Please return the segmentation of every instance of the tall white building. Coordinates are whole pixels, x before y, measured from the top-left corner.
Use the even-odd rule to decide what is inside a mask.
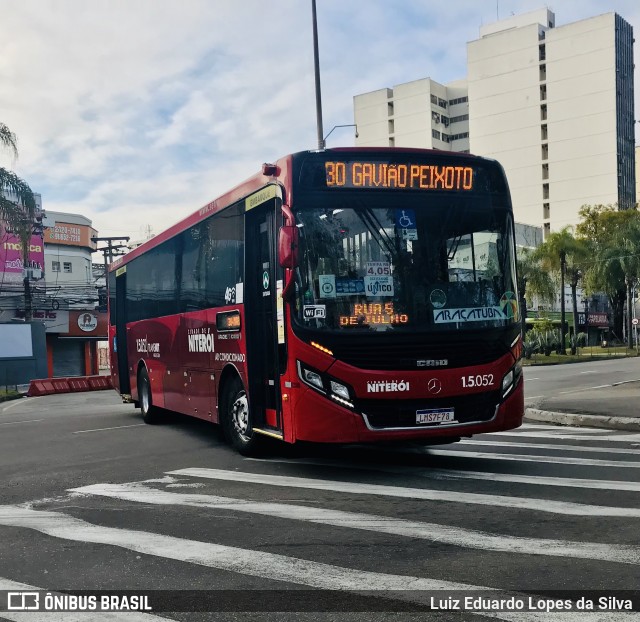
[[[469,113],[466,82],[462,80],[443,85],[429,78],[426,78],[360,95],[354,96],[354,112],[357,129],[356,146],[385,146],[429,148],[451,151],[469,151]]]
[[[498,159],[506,169],[517,221],[544,225],[545,233],[578,222],[580,206],[587,204],[616,204],[623,209],[635,203],[635,166],[633,66],[633,31],[631,25],[613,12],[555,28],[555,15],[546,8],[526,14],[509,18],[481,28],[479,39],[468,43],[469,132],[472,152]]]
[[[543,227],[545,233],[579,222],[579,208],[586,204],[616,204],[623,209],[635,204],[635,174],[633,28],[617,14],[611,13],[556,27],[554,14],[546,8],[481,27],[480,38],[467,44],[467,78],[445,86],[428,78],[354,97],[354,114],[359,136],[356,145],[434,148],[472,153],[497,159],[506,169],[517,221]]]

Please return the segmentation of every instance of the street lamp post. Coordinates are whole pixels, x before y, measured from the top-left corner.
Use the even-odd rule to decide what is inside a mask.
[[[318,35],[316,11],[316,0],[312,0],[313,41],[314,51],[314,64],[315,86],[316,106],[317,128],[318,149],[323,150],[325,145],[323,135],[322,105],[321,98],[321,92],[318,45]]]

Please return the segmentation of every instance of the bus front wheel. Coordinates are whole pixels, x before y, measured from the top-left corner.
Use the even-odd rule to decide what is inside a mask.
[[[262,438],[252,432],[250,412],[248,398],[241,380],[236,377],[231,381],[226,390],[222,422],[224,434],[230,444],[240,453],[247,456],[256,454],[262,446]]]
[[[138,390],[139,402],[143,419],[145,423],[152,424],[158,423],[159,419],[159,409],[153,405],[152,396],[149,377],[146,369],[142,368],[138,375]]]

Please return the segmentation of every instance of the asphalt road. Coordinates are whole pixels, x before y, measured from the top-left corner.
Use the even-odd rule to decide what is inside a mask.
[[[136,410],[109,391],[25,399],[0,405],[0,471],[3,475],[0,511],[0,589],[42,588],[48,590],[226,590],[189,595],[191,605],[209,597],[212,614],[161,610],[103,618],[97,613],[68,613],[56,618],[37,613],[1,612],[0,619],[24,622],[119,620],[156,622],[164,620],[425,620],[484,620],[550,621],[632,620],[620,612],[590,616],[578,611],[561,618],[545,613],[512,613],[474,614],[407,612],[448,588],[467,596],[486,589],[522,591],[571,590],[590,599],[596,590],[637,590],[640,560],[640,434],[588,429],[529,425],[512,432],[481,436],[453,445],[431,447],[310,447],[275,450],[263,459],[245,459],[227,448],[215,426],[178,416],[161,426],[144,426]],[[592,369],[599,374],[624,374],[626,368],[587,368],[583,363],[563,380],[557,367],[550,382],[559,391]]]
[[[524,371],[525,383],[525,404],[530,405],[544,398],[564,396],[580,393],[587,390],[609,387],[618,383],[624,383],[640,380],[640,357],[601,360],[561,365],[537,366],[525,367]]]

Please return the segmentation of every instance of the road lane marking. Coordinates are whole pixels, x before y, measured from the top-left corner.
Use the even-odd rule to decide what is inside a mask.
[[[496,535],[481,531],[418,521],[413,521],[382,516],[282,503],[262,502],[204,494],[169,492],[134,482],[126,484],[99,484],[70,489],[70,492],[150,504],[202,507],[248,513],[344,528],[361,530],[439,542],[465,548],[523,554],[598,560],[630,564],[640,564],[640,547],[620,545]]]
[[[62,612],[36,612],[0,611],[0,618],[10,620],[14,622],[131,622],[172,622],[173,618],[162,617],[147,613],[133,611],[125,612],[99,612],[95,611],[79,612],[68,611]],[[0,590],[15,591],[46,591],[50,594],[60,597],[61,593],[14,581],[0,576]]]
[[[277,554],[194,540],[137,530],[100,526],[63,513],[43,510],[33,510],[18,506],[6,505],[0,507],[0,525],[31,529],[50,536],[67,540],[115,546],[144,554],[181,561],[251,576],[326,589],[352,591],[365,590],[377,591],[464,590],[492,589],[461,583],[413,576],[395,575],[354,569]]]
[[[640,461],[632,461],[595,459],[555,456],[527,454],[509,454],[473,451],[464,451],[435,449],[429,447],[425,448],[429,455],[447,457],[456,457],[477,459],[543,463],[552,464],[576,465],[602,467],[625,468],[640,468]]]
[[[282,463],[296,465],[345,468],[360,471],[370,471],[394,474],[407,475],[436,480],[469,480],[496,481],[508,483],[519,483],[533,485],[625,491],[630,492],[640,492],[640,482],[630,482],[614,480],[585,479],[577,478],[510,474],[475,471],[462,471],[451,469],[437,469],[417,467],[391,466],[383,466],[350,462],[333,459],[314,460],[282,459],[273,459],[245,458],[246,461],[251,461],[273,463]]]
[[[626,454],[635,456],[639,455],[637,450],[616,448],[600,447],[576,445],[560,444],[546,444],[536,443],[500,441],[495,441],[479,439],[473,439],[469,440],[463,439],[458,444],[466,446],[472,446],[477,445],[490,446],[498,450],[503,447],[509,447],[518,448],[522,450],[533,449],[546,449],[550,450],[576,452],[595,453]]]
[[[604,429],[585,429],[576,434],[576,427],[566,428],[566,434],[562,428],[556,428],[557,432],[550,432],[544,431],[498,432],[490,433],[493,435],[532,438],[543,438],[561,440],[575,440],[586,441],[609,442],[640,442],[640,434],[637,433],[625,434],[616,433],[616,431]]]
[[[204,468],[187,468],[168,472],[169,475],[175,475],[276,486],[330,491],[351,494],[380,496],[460,503],[536,511],[575,516],[625,517],[634,518],[640,517],[640,508],[629,508],[610,506],[599,506],[560,501],[522,497],[512,497],[486,494],[399,487],[395,486],[282,476]]]
[[[601,373],[601,372],[594,370],[590,370],[588,371],[584,371],[578,372],[581,374],[588,374]]]
[[[542,398],[546,396],[539,395],[541,396],[533,396],[525,398],[525,401],[529,400]]]
[[[11,403],[3,407],[2,410],[3,413],[9,410],[14,407],[23,403],[22,400],[18,399],[19,400],[15,400]]]
[[[0,423],[0,425],[13,425],[25,423],[40,422],[45,420],[43,419],[39,419],[37,420],[26,420],[22,421],[4,422]]]
[[[135,424],[131,425],[118,426],[105,428],[96,429],[82,430],[73,432],[73,434],[80,434],[101,431],[105,431],[119,429],[144,426],[147,424]]]

